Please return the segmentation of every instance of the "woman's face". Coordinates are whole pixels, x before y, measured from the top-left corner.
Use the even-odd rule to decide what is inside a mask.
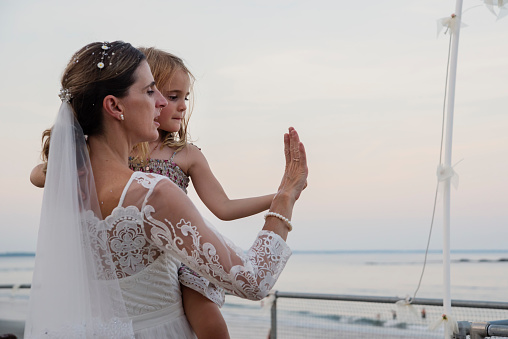
[[[168,100],[168,104],[162,109],[158,120],[160,124],[160,129],[169,132],[177,132],[180,128],[186,112],[187,107],[186,102],[188,100],[190,85],[190,80],[188,74],[181,69],[176,71],[171,80],[161,90],[164,97]]]
[[[120,103],[125,110],[123,123],[129,135],[134,143],[146,141],[152,141],[158,139],[158,131],[159,123],[156,121],[160,114],[160,110],[168,103],[156,87],[151,71],[147,62],[143,61],[134,73],[135,81],[129,89],[128,93],[125,97],[120,99]]]

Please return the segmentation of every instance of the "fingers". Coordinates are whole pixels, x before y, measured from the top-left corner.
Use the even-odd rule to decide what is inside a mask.
[[[299,142],[298,146],[299,152],[300,161],[304,164],[306,164],[307,161],[305,148],[302,142]]]
[[[284,149],[286,164],[285,172],[283,178],[279,187],[279,191],[284,190],[294,195],[295,199],[298,199],[302,190],[307,186],[307,177],[308,173],[307,164],[306,152],[303,144],[300,140],[297,132],[292,126],[284,136]]]
[[[290,150],[290,137],[288,133],[285,133],[284,136],[284,151],[286,162],[286,166],[290,163],[291,159]]]
[[[298,134],[294,128],[290,126],[289,130],[290,138],[290,146],[291,160],[296,162],[300,161],[300,142]]]

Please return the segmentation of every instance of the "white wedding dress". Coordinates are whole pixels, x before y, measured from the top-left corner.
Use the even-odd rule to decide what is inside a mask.
[[[255,300],[263,299],[275,283],[291,254],[290,250],[282,238],[273,232],[260,231],[253,245],[246,253],[223,237],[203,220],[184,192],[164,176],[139,172],[134,172],[125,187],[118,205],[109,216],[102,221],[94,217],[90,211],[85,218],[88,227],[97,228],[99,236],[92,245],[96,247],[107,246],[112,254],[116,273],[110,272],[117,275],[128,316],[132,320],[135,337],[139,339],[166,338],[196,338],[184,314],[178,278],[178,269],[182,262],[211,282],[240,297]],[[163,196],[167,196],[166,189],[172,192],[173,201],[164,201]]]
[[[177,272],[181,262],[205,279],[189,276],[186,286],[206,282],[197,290],[208,297],[213,294],[213,285],[223,287],[226,291],[243,298],[257,300],[265,297],[274,285],[292,252],[281,237],[269,231],[261,231],[247,253],[241,250],[207,224],[184,192],[166,177],[150,173],[134,172],[123,190],[117,206],[108,217],[102,218],[85,137],[66,96],[60,97],[63,101],[51,134],[50,152],[46,177],[32,285],[24,335],[26,339],[111,339],[196,338],[183,312],[180,288]]]

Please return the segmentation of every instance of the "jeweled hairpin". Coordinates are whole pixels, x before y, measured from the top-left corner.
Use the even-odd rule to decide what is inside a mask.
[[[107,54],[107,50],[111,49],[110,48],[108,45],[108,42],[105,41],[101,47],[102,49],[101,55],[102,53],[101,60],[98,64],[97,62],[97,67],[100,69],[104,68],[105,64],[104,63],[104,59]]]
[[[72,94],[70,93],[69,89],[65,88],[61,88],[58,95],[62,101],[63,102],[65,102],[70,103],[70,102],[72,98]]]

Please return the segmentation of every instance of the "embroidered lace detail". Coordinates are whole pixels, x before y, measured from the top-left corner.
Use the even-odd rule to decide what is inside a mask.
[[[139,163],[135,163],[132,157],[129,158],[129,165],[132,170],[148,173],[156,173],[167,177],[172,181],[187,194],[187,188],[189,184],[189,178],[174,161],[174,158],[177,153],[175,151],[169,161],[157,159],[149,159],[148,163],[144,167]],[[179,270],[179,277],[180,283],[200,293],[215,303],[220,307],[224,304],[225,296],[225,291],[221,288],[201,277],[195,272],[184,265],[185,270]],[[180,276],[184,273],[184,277]],[[198,147],[192,144],[191,145]]]
[[[168,256],[156,247],[148,242],[143,231],[143,220],[142,215],[136,206],[129,206],[125,207],[119,206],[114,209],[111,215],[103,221],[99,220],[92,211],[88,211],[82,215],[82,222],[96,237],[91,237],[95,256],[95,261],[104,268],[104,274],[98,278],[106,281],[114,276],[118,277],[128,316],[136,316],[166,308],[170,305],[176,305],[181,304],[181,295],[177,272],[181,262],[175,258]],[[135,173],[131,180],[147,189],[144,193],[149,192],[160,178],[148,176],[142,173]],[[109,248],[114,258],[107,258],[102,255]]]
[[[158,181],[155,177],[151,177],[144,175],[146,176],[135,175],[134,178],[137,182],[147,189],[152,189]]]
[[[259,300],[267,296],[283,269],[291,253],[290,249],[280,237],[273,232],[261,231],[253,245],[246,255],[240,250],[229,244],[219,252],[212,243],[206,241],[199,232],[196,226],[182,219],[175,226],[168,220],[160,221],[153,217],[155,210],[151,205],[146,205],[143,210],[145,225],[145,230],[149,230],[151,241],[160,248],[165,248],[181,258],[182,262],[230,292],[243,298],[254,300]],[[221,260],[227,261],[227,268]],[[226,258],[220,258],[222,253]]]
[[[273,286],[291,254],[290,250],[282,238],[274,233],[265,231],[260,232],[252,248],[246,253],[216,232],[212,226],[207,224],[189,204],[178,205],[178,199],[172,202],[160,198],[167,189],[177,190],[167,179],[159,175],[135,172],[125,189],[120,203],[104,221],[100,221],[91,211],[82,214],[82,220],[86,229],[94,230],[95,237],[91,239],[92,245],[97,250],[96,261],[104,267],[104,276],[98,279],[108,279],[117,276],[129,317],[146,316],[153,312],[170,307],[182,308],[178,269],[183,261],[190,269],[181,277],[184,284],[198,291],[219,305],[225,301],[221,287],[234,294],[247,299],[258,300],[264,298]],[[193,222],[177,218],[173,215],[188,215]],[[110,249],[113,257],[109,259],[103,255],[105,249]],[[178,208],[175,212],[172,208],[175,203]],[[190,268],[198,273],[191,273]]]
[[[184,265],[182,265],[179,270],[178,273],[179,282],[183,285],[192,289],[198,292],[213,302],[219,307],[223,306],[225,302],[225,293],[224,289],[218,287],[206,279],[202,277],[188,267]]]
[[[27,339],[45,339],[49,338],[54,339],[86,339],[90,338],[105,339],[115,338],[122,339],[135,339],[134,334],[132,331],[132,324],[130,320],[124,320],[116,318],[106,323],[103,322],[99,319],[94,319],[88,323],[74,324],[58,329],[46,329],[42,335],[37,335],[33,336],[26,332],[24,336]]]
[[[160,254],[159,249],[147,242],[142,230],[143,221],[138,209],[134,206],[125,207],[118,207],[114,209],[112,214],[103,221],[99,220],[91,211],[87,211],[82,218],[82,222],[89,231],[89,233],[96,236],[90,237],[94,251],[96,264],[103,267],[103,275],[98,278],[105,280],[111,279],[114,273],[119,278],[127,277],[142,271],[146,267],[152,263]],[[112,262],[110,258],[105,258],[101,255],[108,247],[113,255]]]
[[[89,234],[88,238],[90,242],[91,252],[97,268],[97,272],[99,280],[110,280],[115,278],[115,270],[111,258],[104,256],[108,247],[107,242],[107,233],[104,227],[105,224],[99,219],[95,215],[91,210],[81,213],[81,224]]]

